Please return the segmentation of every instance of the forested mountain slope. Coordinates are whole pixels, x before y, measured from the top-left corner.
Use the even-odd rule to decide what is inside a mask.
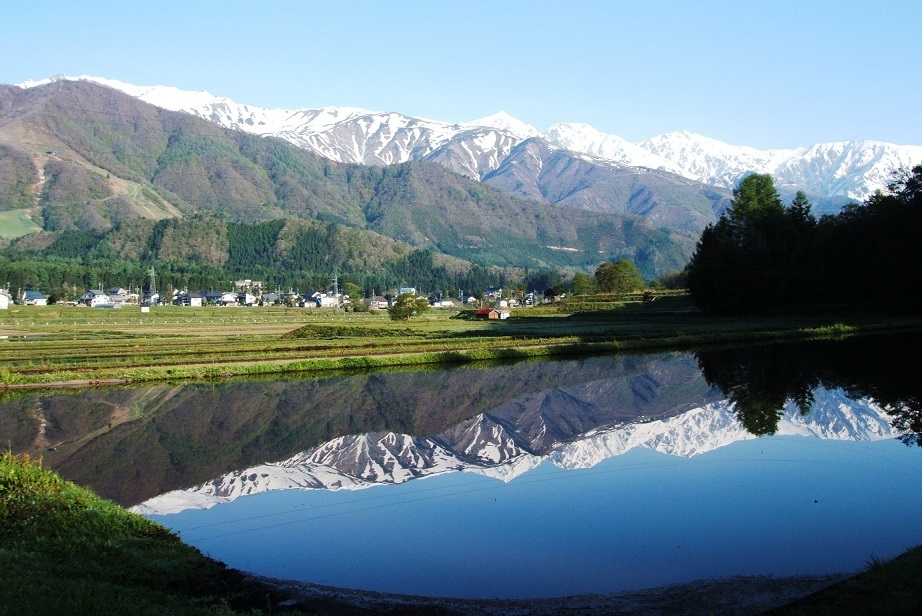
[[[658,228],[641,216],[625,212],[573,210],[517,198],[429,162],[412,162],[383,168],[331,162],[281,140],[226,129],[188,114],[163,110],[107,87],[84,81],[64,81],[29,89],[0,85],[0,210],[21,210],[46,232],[81,231],[102,234],[139,219],[165,219],[201,214],[240,223],[290,219],[318,220],[376,232],[421,248],[483,263],[537,267],[590,267],[601,261],[629,256],[647,276],[684,265],[694,246],[696,232]]]

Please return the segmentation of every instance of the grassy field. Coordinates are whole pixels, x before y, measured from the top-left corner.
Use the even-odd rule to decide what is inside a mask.
[[[0,385],[7,387],[48,386],[52,384],[222,377],[333,369],[369,368],[400,365],[597,353],[662,348],[678,348],[762,339],[801,338],[855,332],[920,329],[922,321],[818,316],[796,318],[784,316],[729,319],[704,318],[693,310],[684,296],[671,296],[647,305],[639,301],[604,302],[605,310],[580,311],[568,304],[517,310],[507,321],[489,321],[458,318],[458,312],[434,310],[410,321],[391,321],[385,312],[353,313],[321,309],[275,308],[210,308],[156,307],[143,314],[137,306],[108,310],[62,306],[36,307],[14,306],[0,313]]]
[[[31,219],[29,210],[17,209],[0,212],[0,239],[11,240],[41,230],[41,226]]]

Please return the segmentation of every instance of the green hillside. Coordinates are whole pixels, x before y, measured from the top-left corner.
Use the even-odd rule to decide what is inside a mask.
[[[655,229],[641,217],[620,213],[591,212],[520,199],[431,163],[414,162],[384,168],[342,164],[323,159],[282,141],[228,130],[189,115],[159,109],[111,89],[87,82],[62,82],[27,90],[0,85],[0,210],[30,209],[38,213],[45,232],[88,232],[100,236],[138,226],[138,221],[203,215],[236,223],[254,223],[275,220],[312,220],[372,231],[422,249],[488,265],[557,268],[592,268],[601,261],[630,257],[647,277],[683,266],[694,248],[694,232]],[[231,249],[203,225],[188,226],[185,243],[209,245],[212,252],[166,244],[164,258],[214,263],[215,255]],[[12,237],[23,230],[0,229],[0,236]],[[141,258],[125,246],[121,258]]]

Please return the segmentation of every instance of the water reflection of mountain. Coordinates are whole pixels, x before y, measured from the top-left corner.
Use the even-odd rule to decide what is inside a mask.
[[[141,510],[165,512],[191,507],[205,507],[246,494],[285,488],[355,489],[381,483],[393,483],[453,470],[473,471],[509,480],[546,459],[565,468],[587,467],[638,446],[674,455],[693,456],[740,440],[771,433],[808,435],[826,439],[867,440],[901,437],[907,442],[918,442],[920,399],[915,373],[919,364],[915,336],[852,338],[844,341],[762,345],[700,352],[695,354],[705,379],[721,391],[707,390],[682,359],[647,366],[646,372],[622,373],[616,378],[561,379],[558,386],[547,384],[428,438],[379,431],[334,439],[279,462],[224,474],[193,489],[165,495],[146,504]]]
[[[265,488],[271,475],[275,486],[336,487],[362,486],[377,481],[400,481],[456,467],[509,478],[547,458],[562,466],[584,466],[639,445],[678,455],[691,455],[753,434],[800,431],[839,438],[875,438],[921,431],[917,335],[859,338],[833,343],[761,346],[690,354],[660,354],[410,372],[391,372],[314,378],[84,391],[10,396],[0,404],[0,435],[17,452],[43,453],[48,466],[126,506],[175,490],[199,485],[199,496],[229,495]],[[799,418],[798,407],[814,401],[810,414]],[[857,399],[872,398],[876,403],[848,402],[842,391]]]
[[[349,435],[383,432],[412,435],[440,435],[441,443],[466,463],[475,460],[471,431],[460,426],[473,417],[482,431],[493,431],[507,436],[501,451],[545,455],[552,447],[600,427],[645,418],[671,416],[718,399],[717,394],[702,377],[694,358],[686,354],[660,354],[426,371],[364,374],[318,378],[83,391],[13,397],[2,404],[0,432],[16,451],[44,452],[46,464],[72,479],[122,504],[131,505],[171,490],[196,485],[230,471],[290,457]]]
[[[357,489],[384,483],[395,483],[452,471],[471,471],[508,480],[535,467],[545,459],[562,468],[586,468],[639,446],[672,455],[690,457],[742,440],[756,438],[738,420],[730,402],[717,401],[678,414],[614,419],[599,424],[573,438],[555,439],[548,418],[580,417],[583,427],[587,427],[586,416],[600,409],[596,400],[610,400],[605,382],[594,387],[583,386],[574,391],[553,390],[509,404],[523,409],[543,409],[538,413],[518,413],[521,424],[499,421],[490,413],[472,418],[439,435],[426,438],[386,432],[341,437],[279,463],[266,464],[226,474],[195,488],[170,492],[143,503],[134,509],[145,514],[168,514],[191,508],[205,508],[246,495],[278,489]],[[788,404],[779,422],[778,433],[844,440],[877,440],[897,436],[884,413],[870,400],[851,401],[844,391],[819,389],[814,392],[813,412],[803,415],[794,403]],[[499,414],[508,417],[509,409],[497,409]]]

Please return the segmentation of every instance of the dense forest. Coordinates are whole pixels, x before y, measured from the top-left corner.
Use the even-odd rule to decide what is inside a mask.
[[[922,259],[922,164],[909,171],[898,172],[886,192],[879,192],[862,203],[847,205],[839,214],[815,219],[806,196],[799,192],[790,205],[783,205],[770,175],[753,174],[745,178],[735,191],[731,206],[716,223],[705,228],[687,269],[689,291],[699,307],[711,313],[738,314],[797,309],[801,310],[854,309],[917,314],[922,308],[922,293],[917,283]]]

